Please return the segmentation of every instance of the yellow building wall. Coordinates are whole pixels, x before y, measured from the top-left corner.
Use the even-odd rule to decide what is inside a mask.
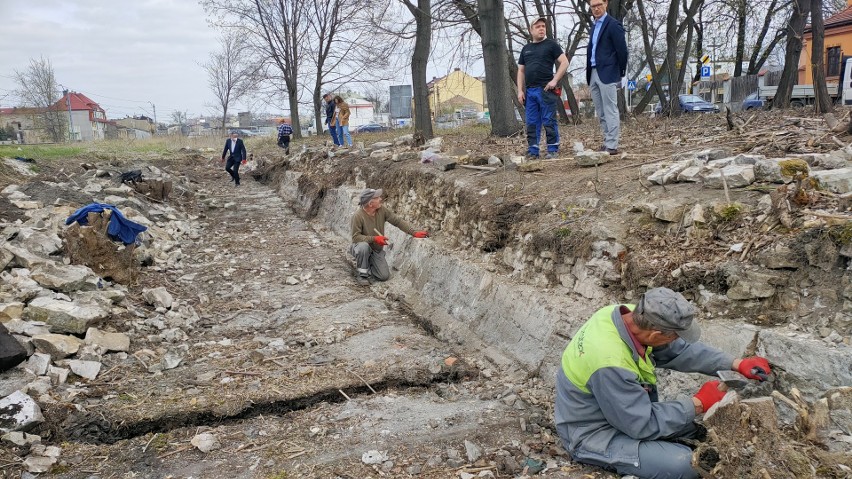
[[[485,108],[485,100],[484,83],[478,79],[457,69],[433,84],[429,96],[431,111],[436,114],[447,113],[456,110],[462,98],[461,103],[467,103],[481,113]],[[449,110],[443,113],[438,110]]]
[[[825,56],[827,49],[840,45],[841,53],[840,51],[841,60],[844,55],[852,55],[852,25],[835,28],[826,34],[823,55],[823,62],[827,61]],[[800,84],[813,84],[811,45],[812,35],[809,33],[804,35],[803,46],[800,56],[798,82]],[[839,83],[839,76],[827,77],[827,83]]]

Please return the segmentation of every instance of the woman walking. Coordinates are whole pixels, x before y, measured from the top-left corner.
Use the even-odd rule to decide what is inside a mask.
[[[339,95],[334,97],[334,101],[336,105],[336,109],[334,114],[333,123],[337,129],[337,137],[342,146],[352,146],[353,144],[349,129],[350,107]]]

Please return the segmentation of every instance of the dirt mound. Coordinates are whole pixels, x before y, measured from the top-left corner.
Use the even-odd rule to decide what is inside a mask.
[[[64,244],[65,252],[71,263],[86,265],[105,279],[123,284],[130,284],[138,277],[138,266],[134,258],[135,245],[122,245],[111,240],[107,234],[111,213],[108,209],[101,213],[88,213],[88,226],[80,226],[77,222],[64,231]]]
[[[842,478],[852,477],[852,453],[834,450],[828,446],[829,427],[832,423],[830,402],[825,397],[811,404],[806,402],[794,388],[792,395],[796,400],[792,400],[776,391],[769,397],[740,400],[736,394],[730,394],[704,418],[707,429],[707,441],[696,450],[693,457],[693,466],[700,471],[702,477],[724,478],[735,477],[774,478],[799,478],[803,477]],[[795,418],[790,426],[785,426],[785,413],[795,411]],[[838,394],[844,396],[849,392],[844,390]]]

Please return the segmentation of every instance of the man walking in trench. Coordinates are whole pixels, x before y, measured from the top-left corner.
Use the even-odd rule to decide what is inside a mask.
[[[240,179],[238,171],[241,164],[245,164],[247,160],[247,152],[243,140],[239,138],[238,132],[232,131],[229,139],[227,139],[222,153],[221,161],[225,163],[226,155],[229,155],[227,161],[225,169],[230,175],[236,186],[240,186]]]
[[[560,139],[556,114],[557,102],[561,101],[561,88],[558,86],[568,67],[568,61],[560,46],[554,40],[546,38],[547,22],[546,18],[537,18],[530,27],[532,42],[523,47],[518,60],[517,88],[519,102],[525,106],[528,147],[528,158],[538,159],[540,150],[539,145],[542,126],[545,130],[547,145],[547,158],[555,158],[558,152]],[[554,76],[553,69],[556,61],[559,65]]]
[[[607,14],[608,0],[589,0],[594,22],[587,50],[587,66],[586,77],[604,138],[604,144],[600,149],[612,155],[620,154],[618,147],[620,132],[620,119],[617,100],[619,83],[626,73],[628,54],[623,26],[619,21]]]

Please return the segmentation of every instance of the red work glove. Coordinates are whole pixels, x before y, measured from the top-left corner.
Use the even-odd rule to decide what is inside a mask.
[[[744,376],[750,379],[764,381],[771,372],[771,371],[768,361],[762,357],[756,356],[742,359],[738,367],[738,371]]]
[[[375,243],[380,246],[386,246],[388,242],[388,238],[384,236],[376,236],[373,238]]]
[[[241,164],[244,165],[247,163],[247,160],[243,159],[245,160],[242,160]]]
[[[413,236],[416,238],[425,238],[429,237],[429,233],[426,231],[418,231],[413,234]]]
[[[225,161],[225,159],[223,156],[220,161],[222,163],[226,162]]]
[[[694,396],[697,399],[701,402],[704,412],[708,411],[710,407],[717,403],[725,396],[726,392],[719,390],[719,385],[721,383],[717,380],[706,382]]]

